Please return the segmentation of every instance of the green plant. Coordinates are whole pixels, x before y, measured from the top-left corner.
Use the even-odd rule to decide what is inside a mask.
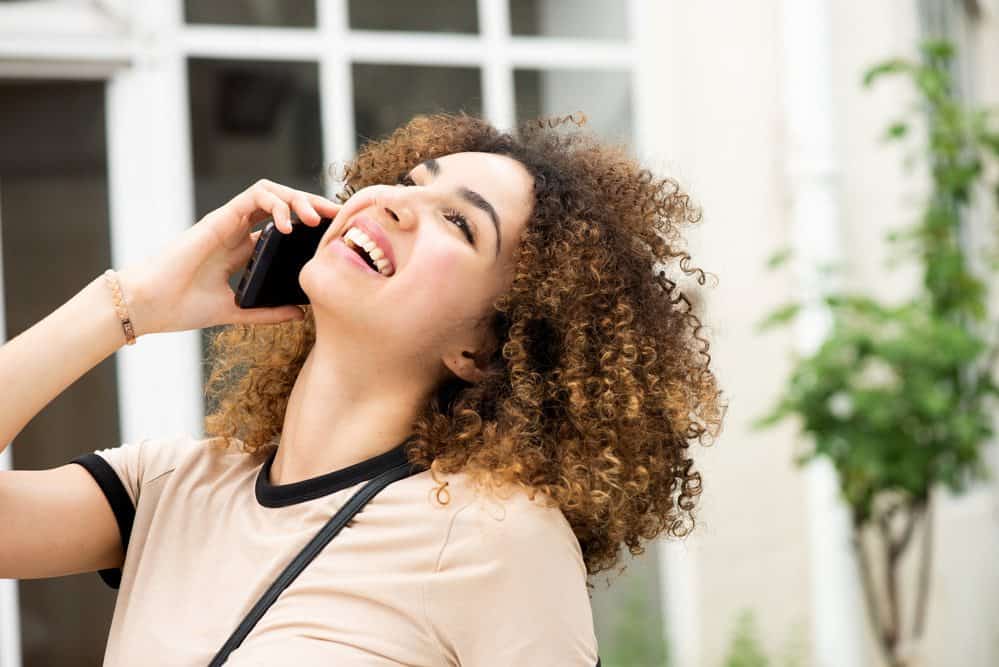
[[[740,612],[736,620],[732,639],[729,650],[724,662],[724,667],[767,667],[770,663],[764,652],[758,636],[754,615],[751,610],[746,609]]]
[[[667,644],[662,635],[662,626],[660,616],[651,608],[645,581],[639,577],[632,577],[621,582],[625,587],[622,594],[623,598],[616,611],[616,620],[607,641],[601,641],[601,663],[606,667],[668,667],[668,653]]]
[[[917,260],[923,276],[916,297],[896,305],[883,304],[867,294],[827,290],[819,299],[830,315],[831,327],[817,351],[796,361],[783,394],[773,409],[753,424],[762,429],[794,415],[810,438],[811,449],[795,458],[802,465],[817,457],[827,457],[837,470],[842,495],[851,512],[854,548],[858,558],[869,619],[883,653],[890,665],[906,665],[902,647],[908,642],[900,623],[898,565],[917,527],[924,525],[912,641],[922,636],[927,605],[930,544],[932,539],[931,490],[940,484],[959,494],[975,481],[990,478],[981,453],[992,434],[992,402],[999,393],[992,374],[999,346],[988,334],[996,331],[996,322],[988,322],[986,284],[970,270],[970,250],[962,240],[965,213],[983,184],[999,199],[999,182],[986,183],[985,164],[999,156],[999,131],[992,128],[994,110],[966,108],[955,93],[950,74],[953,46],[943,41],[927,41],[920,46],[921,62],[895,59],[879,63],[864,73],[865,87],[886,75],[906,75],[918,91],[918,110],[925,121],[926,140],[918,150],[929,166],[930,192],[918,223],[886,235],[902,255]],[[883,548],[885,610],[880,609],[872,569],[860,537],[867,527],[875,530]],[[791,322],[811,304],[791,302],[769,313],[759,324],[760,331]],[[908,120],[893,122],[885,136],[897,142],[912,136]],[[773,268],[783,265],[792,254],[784,248],[768,261]],[[997,268],[995,252],[981,256],[989,272]]]
[[[767,667],[773,663],[768,657],[759,638],[754,612],[749,609],[742,609],[737,616],[728,650],[722,667]],[[806,647],[803,640],[801,627],[796,627],[790,634],[779,664],[783,667],[804,667]]]

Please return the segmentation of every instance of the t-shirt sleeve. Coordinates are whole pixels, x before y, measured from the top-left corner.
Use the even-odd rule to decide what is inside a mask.
[[[104,494],[116,518],[123,547],[126,554],[139,499],[143,485],[173,469],[177,459],[191,439],[185,436],[173,438],[146,438],[139,441],[99,450],[81,455],[69,461],[84,467],[92,476]],[[110,587],[118,590],[121,580],[121,568],[98,570],[101,579]]]
[[[453,517],[435,571],[424,589],[428,622],[448,659],[456,665],[481,667],[515,665],[557,665],[569,667],[593,667],[598,664],[597,645],[586,581],[586,571],[578,541],[558,507],[544,507],[520,493],[501,501],[480,498],[459,509]]]

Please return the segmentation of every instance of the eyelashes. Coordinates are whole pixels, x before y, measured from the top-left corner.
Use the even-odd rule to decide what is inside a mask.
[[[475,242],[471,230],[470,226],[465,216],[455,209],[446,209],[444,217],[453,223],[462,230],[466,238],[471,245],[475,246]],[[406,174],[397,180],[397,185],[408,186],[415,186],[416,184],[411,178],[409,174]]]

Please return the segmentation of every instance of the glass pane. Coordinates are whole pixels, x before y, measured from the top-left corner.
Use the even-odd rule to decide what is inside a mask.
[[[511,33],[516,36],[536,36],[623,40],[628,39],[626,3],[612,0],[509,0]]]
[[[607,140],[624,143],[633,151],[632,106],[630,88],[630,73],[623,71],[561,70],[516,70],[514,74],[517,118],[518,122],[540,116],[568,115],[581,110],[587,117],[586,129]]]
[[[323,194],[323,163],[318,86],[318,64],[310,62],[262,62],[191,59],[188,64],[196,220],[223,204],[262,177],[302,190]],[[238,272],[229,280],[233,290],[237,289],[242,272]],[[202,329],[202,343],[215,333],[214,328]],[[207,360],[202,372],[207,380]]]
[[[111,265],[105,123],[104,82],[38,81],[0,81],[0,216],[2,255],[2,286],[7,339],[13,338],[51,313]],[[98,665],[102,662],[116,595],[93,572],[68,576],[18,581],[18,592],[23,664],[61,666]],[[14,469],[38,470],[61,466],[82,453],[119,445],[116,361],[113,354],[80,378],[43,409],[17,436],[11,450]]]
[[[618,567],[596,576],[591,600],[601,663],[605,667],[632,667],[670,665],[660,593],[661,589],[658,562],[659,545],[655,542],[646,543],[646,552],[634,558],[625,547],[620,552],[622,560]],[[618,575],[617,571],[623,563],[627,565],[623,574]],[[612,584],[607,587],[608,578]]]
[[[403,0],[349,0],[349,24],[352,29],[372,30],[471,33],[478,33],[478,22],[477,3],[473,0],[424,0],[420,2],[410,2]]]
[[[200,24],[224,24],[281,27],[316,27],[316,11],[315,0],[214,0],[210,2],[195,0],[185,0],[185,19],[187,23]]]
[[[472,115],[481,116],[481,77],[479,68],[437,67],[390,65],[354,64],[353,69],[353,91],[355,102],[355,145],[359,148],[366,140],[384,138],[393,130],[409,121],[416,114],[424,113],[464,111]]]

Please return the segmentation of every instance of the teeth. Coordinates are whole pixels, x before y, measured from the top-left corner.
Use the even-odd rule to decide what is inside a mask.
[[[365,249],[376,266],[381,273],[386,276],[391,275],[391,264],[382,251],[363,231],[356,227],[351,227],[344,236],[345,239]]]

